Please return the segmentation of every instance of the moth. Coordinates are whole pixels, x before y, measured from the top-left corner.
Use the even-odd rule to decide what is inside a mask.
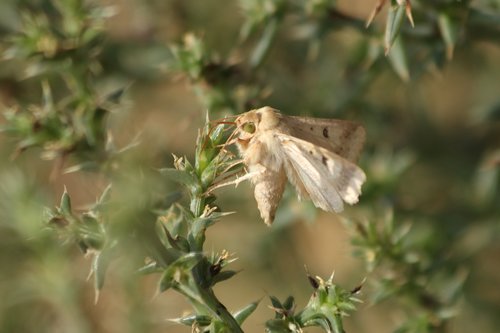
[[[288,116],[282,114],[277,110],[267,106],[241,114],[236,120],[235,140],[243,160],[248,170],[246,177],[250,178],[255,187],[254,194],[261,217],[267,225],[271,225],[288,179],[295,188],[300,199],[310,198],[316,207],[326,211],[341,212],[344,206],[344,202],[352,205],[358,202],[362,185],[366,178],[365,174],[355,163],[360,153],[365,140],[365,129],[357,123],[343,120]]]

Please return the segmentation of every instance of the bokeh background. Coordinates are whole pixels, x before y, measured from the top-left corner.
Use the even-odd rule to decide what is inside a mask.
[[[346,332],[420,332],[496,332],[500,330],[499,254],[500,198],[498,173],[500,162],[500,1],[413,1],[416,28],[403,19],[401,36],[387,58],[382,51],[387,7],[366,30],[363,24],[378,1],[244,1],[108,0],[91,2],[104,17],[97,52],[82,53],[98,63],[92,84],[97,97],[125,87],[120,103],[110,115],[106,125],[118,148],[137,141],[120,163],[150,169],[172,166],[172,155],[193,157],[198,129],[204,125],[207,112],[212,120],[267,104],[291,115],[349,119],[362,123],[368,131],[366,148],[360,162],[368,177],[359,204],[338,215],[317,211],[310,203],[297,201],[292,189],[288,189],[274,225],[270,229],[260,220],[249,183],[217,191],[217,204],[225,211],[235,211],[208,230],[205,251],[227,250],[239,259],[231,267],[242,272],[214,289],[228,309],[237,309],[262,298],[260,305],[243,326],[246,332],[263,332],[265,321],[274,316],[267,296],[295,296],[298,308],[305,306],[312,292],[304,265],[311,274],[326,277],[335,272],[334,282],[350,290],[366,279],[360,297],[364,302],[346,320]],[[92,256],[84,256],[73,242],[63,242],[43,224],[46,208],[57,206],[65,187],[71,195],[73,209],[83,211],[99,197],[110,181],[103,171],[60,172],[59,159],[47,159],[47,144],[15,153],[23,134],[6,132],[0,138],[0,332],[189,332],[191,328],[167,321],[192,311],[188,303],[173,291],[156,294],[158,276],[132,277],[127,268],[127,252],[112,263],[96,304],[93,281],[88,279]],[[44,104],[42,82],[49,82],[55,100],[72,93],[57,75],[64,67],[44,73],[39,58],[16,52],[0,61],[0,106],[4,111]],[[46,13],[51,1],[2,0],[0,7],[1,52],[8,56],[17,42],[13,38],[24,31],[24,13]],[[263,42],[270,20],[264,16],[279,17],[279,26],[262,61],[251,63]],[[203,44],[200,71],[196,63],[189,68],[172,45],[192,55],[199,42]],[[132,201],[151,189],[144,185],[129,189]],[[69,155],[63,162],[66,168],[83,162]],[[379,239],[365,237],[369,225],[378,231]],[[240,38],[245,25],[251,32],[246,40]],[[283,3],[289,3],[286,10],[272,12]],[[164,187],[175,190],[177,184],[165,182]],[[433,320],[446,323],[430,328]],[[0,120],[5,128],[11,125],[7,119]]]

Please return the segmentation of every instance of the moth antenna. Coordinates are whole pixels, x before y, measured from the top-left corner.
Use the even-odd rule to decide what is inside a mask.
[[[229,116],[225,116],[224,118],[220,118],[215,120],[208,121],[209,124],[217,124],[214,126],[212,126],[206,136],[207,139],[210,135],[211,135],[212,131],[218,127],[218,125],[232,125],[232,126],[236,125],[236,122],[234,121],[228,121],[227,119],[235,118],[239,116],[237,115],[231,115]],[[206,139],[203,145],[202,150],[206,147],[207,140]]]
[[[237,118],[240,115],[228,115],[230,116],[225,116],[222,118],[217,119],[209,121],[211,123],[219,123],[225,121],[227,119]]]
[[[237,122],[227,121],[220,121],[216,122],[217,125],[224,124],[231,125],[235,125],[236,123]],[[212,127],[214,128],[218,127],[216,126]]]
[[[226,116],[223,118],[221,118],[214,120],[209,121],[210,124],[216,124],[216,125],[212,127],[210,132],[207,134],[210,135],[212,130],[215,128],[217,128],[217,125],[223,124],[230,125],[234,125],[237,123],[234,121],[229,121],[228,119],[239,117],[236,115],[232,115],[230,116]]]
[[[220,145],[217,145],[217,147],[221,147],[221,150],[228,152],[225,148],[226,146],[231,145],[235,142],[236,142],[236,138],[233,137],[236,135],[236,130],[239,128],[236,128],[230,135],[224,143]],[[228,124],[235,124],[235,122],[231,122]]]
[[[231,125],[235,125],[235,122],[230,122],[218,121],[216,126],[212,126],[208,132],[206,136],[203,144],[202,149],[203,151],[206,147],[207,141],[214,129],[215,130],[218,126],[219,125],[224,125],[226,124]],[[214,122],[212,121],[208,122],[210,123]]]

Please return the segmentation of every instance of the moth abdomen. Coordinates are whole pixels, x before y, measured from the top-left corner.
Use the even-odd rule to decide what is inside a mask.
[[[282,168],[277,171],[266,169],[259,175],[253,178],[252,181],[255,185],[254,194],[261,217],[267,225],[271,225],[274,220],[276,211],[283,194],[286,183],[286,175],[284,169]]]

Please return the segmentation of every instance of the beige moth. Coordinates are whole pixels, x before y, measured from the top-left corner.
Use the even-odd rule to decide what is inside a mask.
[[[240,115],[236,119],[235,139],[244,163],[248,172],[247,176],[255,186],[254,193],[261,217],[268,226],[272,223],[288,179],[295,188],[299,198],[310,198],[315,206],[326,211],[339,212],[343,210],[344,202],[352,205],[358,202],[358,198],[361,193],[361,187],[366,178],[364,172],[355,164],[365,140],[365,129],[357,123],[343,120],[288,116],[282,114],[277,110],[267,106],[262,108],[249,111]]]

